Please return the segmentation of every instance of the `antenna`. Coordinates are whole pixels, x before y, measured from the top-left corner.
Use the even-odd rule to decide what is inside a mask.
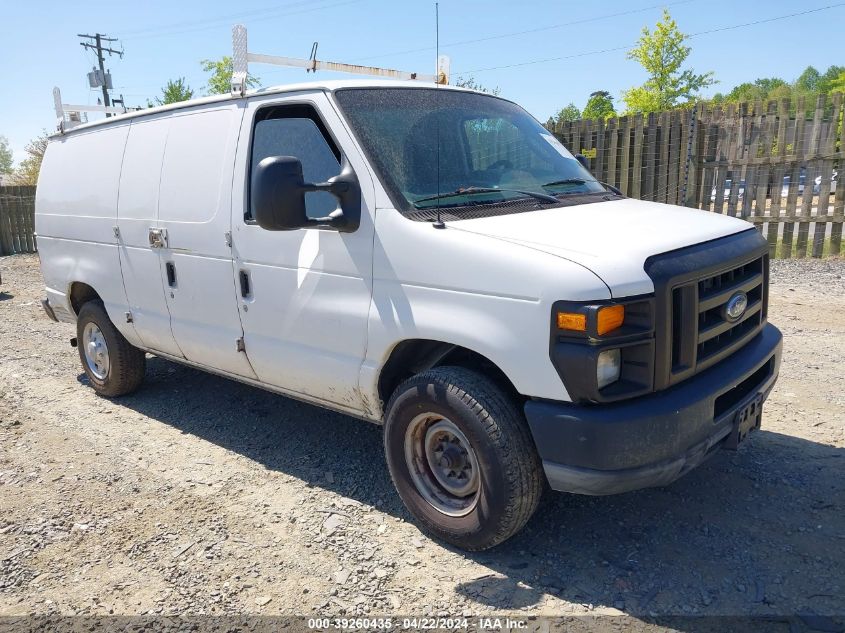
[[[436,215],[436,220],[432,227],[439,229],[444,229],[446,225],[442,222],[440,210],[440,163],[440,122],[439,103],[440,71],[438,67],[438,79],[435,84],[435,95],[434,99],[435,103],[436,129],[436,178],[437,182]],[[436,58],[439,66],[440,65],[439,46],[439,2],[435,2],[436,42]]]

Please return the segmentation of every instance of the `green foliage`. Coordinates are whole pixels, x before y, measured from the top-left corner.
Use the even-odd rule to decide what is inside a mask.
[[[774,77],[768,78],[760,78],[752,82],[745,82],[735,87],[726,95],[718,92],[711,101],[715,104],[749,102],[753,102],[757,100],[764,101],[781,98],[783,96],[790,96],[792,91],[791,87],[782,79]]]
[[[821,86],[822,77],[818,70],[812,66],[808,66],[795,82],[794,87],[797,94],[808,94],[817,93]]]
[[[557,123],[568,121],[575,121],[582,118],[581,112],[574,103],[570,103],[559,111],[552,119]]]
[[[6,137],[0,135],[0,174],[8,174],[12,173],[13,161],[13,154]]]
[[[787,82],[782,79],[775,77],[769,78],[762,78],[755,80],[754,85],[758,87],[764,94],[768,95],[777,90],[784,87],[788,87]]]
[[[204,72],[211,73],[207,85],[207,93],[210,95],[230,93],[233,70],[233,63],[232,58],[227,55],[218,60],[204,59],[200,63]],[[246,88],[258,87],[260,84],[260,79],[248,73],[246,80]]]
[[[819,80],[819,92],[823,94],[829,94],[832,92],[845,92],[845,66],[838,66],[834,64],[829,66]]]
[[[826,87],[829,92],[841,92],[845,93],[845,69],[842,69],[836,77],[826,80]]]
[[[755,100],[764,98],[766,92],[759,86],[754,83],[746,82],[735,87],[726,95],[725,100],[729,102],[755,101]]]
[[[493,95],[499,95],[501,89],[497,86],[490,88],[486,87],[476,81],[473,76],[458,76],[454,83],[455,86],[473,90]]]
[[[808,66],[797,79],[790,83],[775,77],[757,79],[753,82],[743,83],[735,87],[727,94],[716,93],[711,101],[717,105],[722,104],[760,101],[764,102],[790,99],[792,103],[792,109],[796,107],[798,98],[805,97],[805,108],[812,109],[815,105],[815,100],[819,95],[837,92],[845,92],[845,66],[831,65],[824,73],[820,73],[815,67]]]
[[[37,184],[40,168],[47,145],[47,134],[46,131],[27,144],[25,151],[27,157],[22,160],[13,174],[13,180],[16,185],[24,186]]]
[[[626,104],[628,113],[662,111],[684,106],[693,101],[700,90],[716,83],[712,72],[697,74],[691,69],[682,68],[691,51],[690,47],[684,45],[686,37],[680,30],[668,11],[664,9],[662,20],[656,24],[654,31],[644,28],[635,48],[628,52],[628,58],[637,61],[645,69],[649,76],[642,86],[634,87],[624,92],[622,97]]]
[[[176,80],[168,80],[167,84],[162,89],[162,97],[156,97],[156,104],[162,105],[175,103],[188,100],[193,97],[193,90],[187,85],[184,77]]]
[[[787,84],[783,84],[774,88],[772,91],[767,94],[766,99],[769,100],[778,100],[791,97],[792,91],[791,87]]]
[[[585,119],[600,119],[605,120],[617,116],[614,108],[613,99],[609,92],[602,90],[592,92],[581,115]]]

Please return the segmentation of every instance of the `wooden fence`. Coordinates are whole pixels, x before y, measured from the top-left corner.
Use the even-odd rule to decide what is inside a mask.
[[[587,155],[592,172],[600,180],[617,187],[630,197],[700,208],[746,219],[756,225],[767,237],[773,254],[784,257],[801,257],[840,253],[845,215],[845,185],[838,186],[839,172],[845,165],[845,140],[843,136],[843,95],[838,93],[807,103],[802,99],[728,105],[724,108],[703,104],[684,110],[600,120],[584,120],[551,125],[552,131],[570,150]],[[0,187],[0,255],[36,251],[34,228],[34,187]]]
[[[5,186],[0,188],[0,255],[7,255],[32,252],[36,252],[36,244],[34,228],[34,212],[35,186]]]
[[[571,151],[587,155],[592,173],[600,180],[619,188],[629,197],[694,207],[743,218],[755,224],[767,237],[773,253],[785,258],[840,254],[845,200],[845,186],[837,186],[839,171],[843,164],[843,97],[842,93],[819,97],[810,104],[799,98],[794,104],[788,99],[761,104],[732,104],[722,108],[703,103],[686,110],[621,117],[606,121],[585,120],[549,125],[553,132]]]

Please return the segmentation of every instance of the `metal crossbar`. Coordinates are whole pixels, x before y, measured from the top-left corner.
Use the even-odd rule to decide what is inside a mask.
[[[375,67],[320,60],[316,59],[316,43],[312,50],[312,57],[308,59],[285,57],[248,52],[247,28],[239,24],[233,27],[232,35],[233,45],[233,70],[231,86],[232,96],[245,96],[247,86],[248,66],[250,62],[280,66],[304,68],[308,72],[324,70],[362,75],[368,75],[401,80],[415,80],[440,84],[449,84],[450,58],[444,54],[437,57],[437,74],[427,74]]]
[[[59,87],[54,87],[53,92],[54,104],[57,121],[57,128],[59,132],[63,132],[86,122],[81,115],[81,113],[94,112],[101,112],[109,114],[118,115],[124,114],[131,110],[124,107],[107,106],[99,105],[79,105],[63,103]]]

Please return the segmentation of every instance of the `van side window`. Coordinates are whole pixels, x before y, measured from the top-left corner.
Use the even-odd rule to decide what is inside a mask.
[[[250,177],[259,162],[265,158],[277,156],[294,156],[302,162],[304,181],[313,183],[324,182],[340,173],[340,153],[314,109],[304,105],[270,107],[259,111],[256,116],[253,132],[250,166]],[[338,208],[338,199],[326,192],[307,192],[306,197],[306,213],[309,218],[325,217]],[[253,217],[251,196],[249,207],[244,219],[250,221]]]

